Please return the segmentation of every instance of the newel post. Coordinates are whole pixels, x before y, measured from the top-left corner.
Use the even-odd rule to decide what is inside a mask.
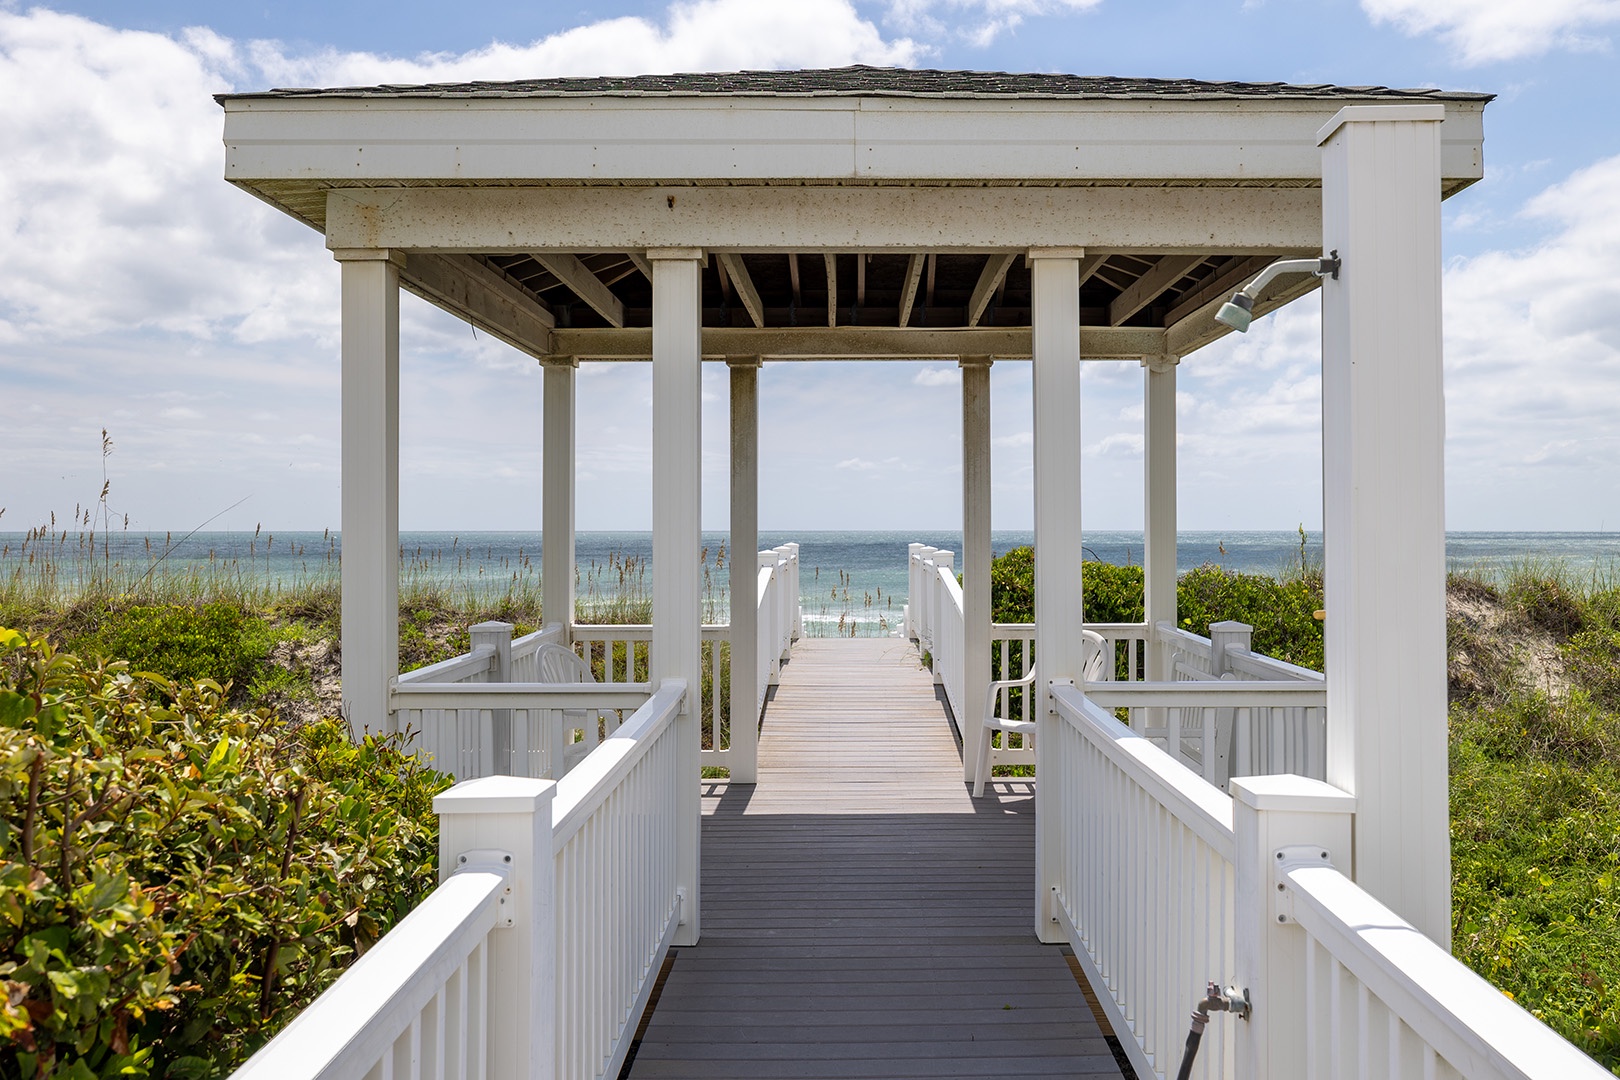
[[[472,625],[469,630],[470,645],[473,650],[487,644],[494,649],[487,680],[492,683],[511,682],[511,664],[512,624],[498,621],[490,621]],[[511,709],[493,709],[491,713],[491,773],[510,776],[515,774],[513,720]],[[560,769],[560,765],[554,763],[553,768]]]
[[[772,574],[771,587],[774,591],[771,606],[762,610],[763,619],[760,624],[759,653],[768,662],[767,685],[776,685],[779,680],[780,656],[777,645],[779,630],[779,616],[780,612],[779,591],[785,586],[779,566],[780,557],[775,550],[757,552],[757,569],[769,570]]]
[[[1239,652],[1247,653],[1251,650],[1253,627],[1236,621],[1221,621],[1209,625],[1212,646],[1211,673],[1219,678],[1230,670],[1228,655]]]
[[[488,977],[487,1016],[482,1025],[469,1016],[469,1030],[487,1032],[488,1077],[495,1080],[558,1080],[555,1072],[557,931],[555,861],[552,836],[552,811],[556,786],[554,781],[493,775],[459,784],[434,798],[434,809],[440,819],[440,881],[461,869],[496,869],[506,872],[508,889],[484,958]]]
[[[937,653],[941,637],[939,630],[945,605],[945,595],[939,571],[954,573],[954,552],[937,550],[931,556],[934,568],[929,577],[927,588],[929,593],[932,631],[931,638],[931,650],[933,654],[933,680],[936,685],[944,685],[943,666]]]
[[[1232,778],[1235,844],[1235,987],[1247,992],[1253,1009],[1248,1020],[1226,1020],[1234,1025],[1237,1075],[1258,1080],[1289,1080],[1306,1075],[1305,935],[1287,919],[1286,906],[1279,903],[1282,868],[1303,862],[1349,864],[1355,797],[1327,784],[1294,775]],[[1211,972],[1210,977],[1219,980],[1225,975]]]

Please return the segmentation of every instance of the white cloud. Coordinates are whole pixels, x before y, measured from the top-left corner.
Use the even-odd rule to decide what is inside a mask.
[[[960,385],[960,378],[959,369],[930,367],[920,368],[913,377],[913,384],[924,387],[955,387]]]
[[[1393,23],[1408,35],[1437,34],[1453,49],[1464,64],[1477,64],[1537,56],[1554,49],[1586,50],[1605,49],[1609,40],[1600,31],[1620,20],[1620,0],[1445,0],[1360,0],[1362,8],[1376,24]]]
[[[988,46],[1003,33],[1019,26],[1026,17],[1074,13],[1098,7],[1103,0],[889,0],[885,22],[905,32],[913,32],[936,38],[951,32],[978,47]],[[963,22],[952,28],[940,16],[944,12]]]

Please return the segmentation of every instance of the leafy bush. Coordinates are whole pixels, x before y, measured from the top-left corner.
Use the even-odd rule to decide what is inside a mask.
[[[420,768],[388,740],[350,744],[338,723],[326,721],[290,733],[263,714],[227,710],[219,683],[207,679],[187,687],[158,676],[135,675],[124,662],[93,666],[9,630],[0,630],[0,1044],[0,1077],[188,1077],[213,1076],[236,1065],[330,984],[347,962],[383,934],[433,886],[437,836],[430,799],[447,781]]]
[[[1232,619],[1255,627],[1251,645],[1255,651],[1320,671],[1323,666],[1323,627],[1313,616],[1322,605],[1319,576],[1299,576],[1283,581],[1265,575],[1243,574],[1208,565],[1182,573],[1178,585],[1178,615],[1184,628],[1207,637],[1209,623]],[[1143,618],[1143,568],[1090,561],[1083,564],[1084,616],[1087,623],[1140,622]],[[1024,546],[1007,552],[992,563],[992,617],[995,622],[1025,623],[1034,621],[1034,550]]]
[[[101,614],[90,630],[69,637],[68,648],[80,656],[125,659],[134,671],[150,671],[184,684],[209,679],[222,685],[230,683],[244,692],[265,660],[276,637],[266,620],[232,603],[218,602],[194,606],[181,604],[135,605]]]

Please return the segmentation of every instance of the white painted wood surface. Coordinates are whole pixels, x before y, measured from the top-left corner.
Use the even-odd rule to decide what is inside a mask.
[[[566,626],[573,623],[575,607],[576,362],[568,360],[543,364],[542,435],[542,616],[548,624]]]
[[[390,731],[386,700],[389,681],[398,671],[398,560],[399,335],[398,290],[400,260],[391,250],[341,251],[341,529],[344,540],[341,617],[343,712],[353,737]]]
[[[616,251],[700,246],[707,251],[881,251],[984,252],[1052,244],[1054,237],[1083,237],[1098,250],[1156,252],[1180,249],[1284,254],[1312,252],[1320,241],[1321,195],[1315,187],[806,187],[730,186],[383,187],[334,189],[327,195],[325,225],[329,247],[398,247],[436,252]]]
[[[1055,722],[1041,737],[1040,787],[1061,773],[1061,795],[1050,812],[1054,852],[1050,881],[1053,928],[1074,948],[1139,1075],[1162,1077],[1174,1074],[1187,1033],[1187,1016],[1209,979],[1224,979],[1234,966],[1234,846],[1231,800],[1070,686],[1054,686]],[[1234,1048],[1226,1018],[1218,1018],[1205,1033],[1194,1077],[1234,1077]]]
[[[226,178],[237,183],[252,179],[590,179],[847,180],[986,179],[1035,181],[1100,178],[1158,181],[1224,178],[1301,180],[1320,175],[1311,136],[1347,99],[1155,99],[1004,99],[706,94],[689,96],[518,97],[469,101],[464,98],[236,98],[225,101]],[[1483,102],[1447,102],[1446,176],[1466,179],[1480,177]]]
[[[1323,460],[1325,633],[1329,704],[1327,780],[1358,797],[1353,879],[1444,947],[1450,942],[1450,843],[1447,791],[1447,717],[1444,520],[1444,428],[1440,288],[1440,110],[1352,110],[1323,137],[1323,246],[1344,259],[1339,279],[1323,281]]]
[[[729,706],[732,758],[729,764],[732,783],[753,784],[757,776],[761,683],[759,677],[759,612],[757,600],[758,566],[745,555],[758,550],[758,383],[760,364],[758,356],[728,359],[730,403],[730,494],[729,537],[730,545],[729,596],[740,599],[730,605],[730,659]]]
[[[701,738],[696,697],[701,679],[701,578],[700,574],[701,438],[701,272],[704,252],[694,249],[659,249],[646,253],[652,265],[653,397],[653,625],[649,672],[653,681],[682,680],[690,696],[676,725],[679,774],[695,779],[700,773]],[[687,899],[676,941],[694,945],[700,933],[699,850],[700,802],[695,783],[678,787],[676,847],[677,877]]]
[[[1030,250],[1032,322],[1033,434],[1036,646],[1041,685],[1036,688],[1039,728],[1036,745],[1037,773],[1049,781],[1037,785],[1037,841],[1035,899],[1036,931],[1043,941],[1055,941],[1051,888],[1062,859],[1058,821],[1065,778],[1062,773],[1047,774],[1043,764],[1058,723],[1044,688],[1058,681],[1080,681],[1086,653],[1082,635],[1081,442],[1078,263],[1084,252],[1079,249],[1034,249]]]
[[[962,610],[963,615],[961,697],[964,704],[983,701],[990,676],[992,525],[992,498],[990,356],[964,358],[961,363],[963,515]],[[970,709],[956,714],[964,746],[978,746],[982,710]],[[964,779],[973,779],[971,761],[964,754]]]

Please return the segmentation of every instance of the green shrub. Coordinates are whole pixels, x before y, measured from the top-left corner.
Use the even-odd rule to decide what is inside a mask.
[[[193,606],[180,604],[136,605],[101,613],[91,629],[69,637],[66,647],[80,656],[127,660],[133,671],[152,672],[181,683],[208,680],[246,690],[268,654],[276,636],[265,619],[231,603],[217,602]]]
[[[330,984],[345,965],[411,909],[435,882],[436,828],[430,800],[448,781],[419,767],[388,740],[350,744],[339,724],[328,720],[290,733],[265,714],[228,711],[216,681],[183,686],[159,676],[136,675],[122,662],[93,666],[11,631],[0,629],[0,1047],[0,1077],[187,1077],[214,1076],[236,1065]]]
[[[1183,573],[1178,584],[1178,615],[1184,628],[1207,637],[1209,623],[1232,619],[1253,626],[1253,650],[1319,671],[1323,669],[1323,627],[1313,614],[1322,607],[1320,575],[1303,575],[1280,581],[1269,576],[1233,572],[1208,564]],[[1143,620],[1143,568],[1088,561],[1083,564],[1084,614],[1087,623],[1137,623]],[[1034,559],[1031,547],[1015,548],[992,562],[992,619],[999,623],[1026,623],[1034,621]]]
[[[1620,711],[1620,630],[1605,627],[1583,631],[1574,635],[1563,648],[1563,655],[1571,678],[1607,709]]]

